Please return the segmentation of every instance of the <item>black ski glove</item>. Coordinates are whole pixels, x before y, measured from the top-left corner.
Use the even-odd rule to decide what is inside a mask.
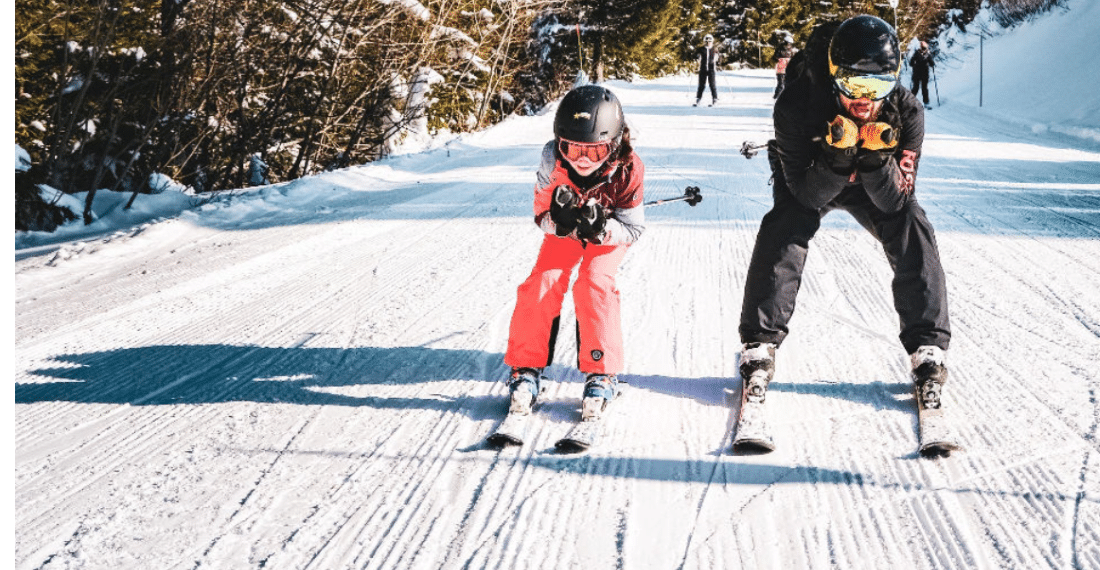
[[[844,175],[851,175],[857,164],[857,159],[858,147],[838,148],[827,143],[822,140],[822,153],[820,159],[830,170],[837,174]]]
[[[563,184],[558,186],[554,191],[550,208],[550,216],[556,227],[555,232],[557,236],[562,237],[568,236],[577,228],[580,217],[580,197],[568,186]]]
[[[578,239],[592,243],[599,244],[601,243],[607,219],[606,213],[603,207],[593,199],[579,208],[580,216],[576,230]]]
[[[864,172],[868,172],[880,169],[885,166],[893,152],[882,150],[872,150],[860,149],[856,157],[856,160],[859,171]]]

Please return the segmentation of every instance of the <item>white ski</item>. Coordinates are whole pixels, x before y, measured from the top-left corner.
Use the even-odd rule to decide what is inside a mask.
[[[540,397],[531,398],[530,392],[518,391],[511,394],[509,400],[510,404],[508,414],[493,433],[489,435],[486,441],[491,446],[500,448],[512,445],[519,446],[525,443],[527,428],[531,418],[538,406]],[[540,392],[540,396],[546,390],[543,388]]]
[[[512,445],[518,446],[524,444],[528,425],[529,424],[532,413],[509,413],[493,433],[488,436],[487,441],[490,445],[500,448]]]
[[[950,421],[942,407],[932,408],[927,408],[921,404],[921,396],[919,388],[915,388],[918,411],[919,435],[919,450],[921,455],[925,457],[948,457],[953,451],[962,450],[961,446]]]
[[[561,453],[580,453],[586,451],[594,445],[602,434],[604,422],[601,418],[591,418],[589,419],[583,419],[576,423],[565,436],[555,443],[555,448]]]
[[[738,453],[767,453],[775,450],[775,446],[765,418],[764,401],[749,401],[743,399],[733,441],[733,450]]]
[[[765,402],[767,387],[770,382],[770,367],[764,366],[753,370],[748,378],[743,378],[742,398],[739,416],[733,441],[733,449],[735,453],[749,454],[766,453],[776,450],[766,421]],[[747,352],[744,358],[754,358],[760,362],[774,358],[767,346],[751,349],[757,352]],[[746,368],[742,366],[742,374],[746,373]]]
[[[616,387],[615,396],[611,401],[598,397],[583,398],[582,403],[581,418],[570,430],[565,436],[556,442],[555,447],[559,453],[580,453],[586,451],[596,444],[603,433],[607,411],[613,401],[618,399],[622,395],[625,382],[620,381]]]

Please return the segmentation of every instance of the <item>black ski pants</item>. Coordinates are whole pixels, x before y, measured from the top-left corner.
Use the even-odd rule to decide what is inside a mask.
[[[702,98],[705,88],[709,81],[709,86],[712,98],[716,102],[718,98],[716,84],[716,72],[713,70],[708,71],[702,70],[698,74],[697,102]]]
[[[929,79],[928,75],[921,76],[914,74],[912,80],[911,90],[914,95],[918,95],[918,91],[922,91],[923,104],[928,105],[930,101],[929,92],[929,87],[928,85]]]
[[[845,188],[839,196],[820,210],[810,209],[800,204],[778,176],[773,187],[774,206],[763,218],[748,270],[739,331],[743,343],[768,342],[780,345],[788,333],[788,323],[793,313],[810,242],[819,228],[823,215],[834,209],[845,210],[882,243],[888,261],[894,272],[892,287],[894,303],[901,325],[900,339],[908,355],[925,345],[934,345],[947,350],[950,337],[945,279],[932,227],[923,210],[912,197],[898,212],[886,213],[875,206],[861,185],[856,185]]]

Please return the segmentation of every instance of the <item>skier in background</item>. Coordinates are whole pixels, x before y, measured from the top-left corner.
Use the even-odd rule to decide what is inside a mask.
[[[881,243],[893,272],[893,300],[901,323],[900,340],[908,354],[919,403],[925,409],[938,408],[947,372],[944,358],[950,341],[946,284],[931,223],[915,198],[915,179],[924,137],[924,110],[911,92],[897,85],[901,59],[897,37],[892,27],[881,19],[865,15],[848,19],[837,28],[826,48],[814,49],[810,40],[797,67],[805,69],[790,77],[774,108],[775,141],[769,145],[769,161],[774,166],[773,207],[762,219],[747,275],[739,330],[743,346],[740,369],[747,401],[762,404],[774,372],[776,351],[787,335],[810,243],[826,213],[836,209],[847,211]]]
[[[778,98],[785,85],[786,71],[789,61],[796,51],[790,44],[784,41],[775,52],[776,66],[775,65],[777,83],[773,96],[773,100]]]
[[[704,39],[704,45],[697,48],[695,54],[696,59],[698,63],[698,80],[697,97],[693,106],[698,106],[705,89],[708,83],[712,97],[712,106],[718,102],[718,97],[716,85],[716,71],[718,55],[713,47],[714,39],[712,35],[707,34]]]
[[[556,112],[554,123],[555,138],[544,146],[534,193],[534,221],[545,233],[533,271],[518,288],[516,305],[511,321],[505,363],[512,367],[510,384],[511,402],[509,413],[528,413],[540,392],[543,368],[552,363],[562,304],[574,268],[580,268],[573,290],[579,348],[578,367],[586,376],[581,418],[596,417],[618,392],[618,375],[624,366],[619,293],[616,286],[616,274],[629,247],[644,231],[643,187],[644,165],[633,151],[619,100],[609,90],[592,84],[572,89],[563,99]]]
[[[911,90],[914,95],[918,95],[918,90],[923,90],[923,102],[926,108],[930,108],[929,91],[928,83],[930,75],[930,71],[935,65],[934,60],[930,52],[929,47],[927,42],[921,40],[919,49],[915,51],[910,60],[910,64],[912,69],[912,81]]]

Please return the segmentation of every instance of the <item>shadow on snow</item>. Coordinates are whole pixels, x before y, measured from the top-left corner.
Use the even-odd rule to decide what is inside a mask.
[[[440,349],[423,347],[289,348],[215,344],[207,345],[162,345],[56,356],[51,359],[58,365],[29,371],[36,381],[15,383],[15,404],[29,404],[55,401],[128,405],[195,405],[246,401],[308,405],[336,405],[395,409],[418,408],[455,411],[470,407],[464,398],[438,394],[425,398],[354,396],[355,387],[408,385],[453,381],[504,382],[509,372],[501,354],[475,350]],[[740,384],[737,377],[682,378],[663,376],[623,374],[631,390],[643,390],[692,399],[709,406],[729,406],[731,399],[739,401]],[[909,390],[908,385],[878,382],[859,383],[825,381],[801,383],[773,382],[773,391],[811,394],[860,402],[878,409],[906,407],[894,397]],[[546,373],[555,383],[576,383],[580,397],[581,374],[574,368],[553,365]],[[500,396],[487,396],[488,400],[503,400],[503,387]],[[499,414],[494,407],[489,414]]]

